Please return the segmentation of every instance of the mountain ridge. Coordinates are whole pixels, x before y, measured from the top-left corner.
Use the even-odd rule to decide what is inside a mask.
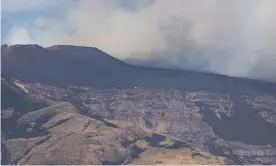
[[[93,86],[106,88],[115,87],[132,87],[139,86],[160,87],[164,88],[173,86],[177,88],[198,89],[206,89],[210,88],[217,89],[231,88],[234,83],[236,86],[247,87],[247,85],[259,88],[263,84],[267,87],[273,87],[266,90],[276,92],[275,83],[264,81],[244,78],[232,77],[225,75],[221,75],[213,73],[208,73],[186,70],[176,70],[144,67],[132,65],[115,58],[112,56],[94,47],[85,47],[66,45],[59,45],[53,46],[54,49],[50,47],[44,48],[38,45],[15,45],[20,48],[20,51],[6,50],[12,46],[2,45],[1,49],[2,65],[2,75],[18,78],[23,81],[38,82],[55,85],[59,85],[63,86],[68,84],[73,85]],[[98,79],[93,79],[94,77]]]
[[[43,47],[37,44],[17,44],[13,45],[3,44],[1,46],[1,50],[6,48],[11,49],[15,47],[24,48],[42,48],[46,50],[63,50],[82,49],[91,49],[96,50],[105,54],[115,59],[124,63],[125,64],[135,67],[148,69],[157,70],[168,70],[178,72],[191,72],[198,73],[207,74],[225,77],[229,77],[237,79],[241,79],[248,80],[265,82],[270,83],[276,83],[276,82],[265,80],[256,79],[252,78],[242,77],[230,76],[226,74],[220,74],[212,72],[197,71],[188,69],[167,68],[159,67],[153,67],[145,66],[133,63],[130,62],[134,61],[135,63],[135,59],[131,59],[121,60],[113,56],[108,54],[96,47],[85,46],[69,45],[54,45],[46,47]]]
[[[13,47],[30,48],[42,48],[46,50],[59,50],[68,49],[66,50],[75,49],[91,49],[96,50],[105,54],[115,59],[124,63],[125,64],[135,67],[147,69],[158,70],[168,70],[178,72],[190,72],[206,74],[219,76],[226,77],[230,77],[236,79],[241,79],[248,80],[265,82],[270,83],[276,83],[276,82],[264,80],[257,79],[251,78],[242,77],[230,76],[226,74],[220,74],[212,72],[197,71],[193,70],[186,69],[168,68],[156,67],[152,67],[140,65],[133,63],[131,63],[131,61],[135,61],[135,59],[127,60],[129,59],[123,60],[121,60],[115,57],[108,54],[96,47],[83,46],[71,45],[54,45],[46,47],[43,47],[37,44],[17,44],[13,45],[3,44],[1,46],[1,50],[4,49],[12,49]]]
[[[42,48],[46,50],[63,50],[82,49],[91,49],[96,50],[105,54],[109,56],[130,66],[147,69],[158,70],[168,70],[176,72],[190,72],[206,74],[221,76],[229,77],[234,78],[241,79],[245,79],[259,81],[270,82],[268,81],[260,80],[247,78],[245,77],[241,77],[229,76],[225,74],[221,74],[210,72],[196,71],[185,69],[175,69],[158,67],[154,67],[142,66],[134,64],[128,62],[128,60],[124,61],[114,57],[97,48],[97,47],[82,46],[70,45],[55,45],[47,47],[43,47],[37,44],[17,44],[13,45],[3,44],[1,45],[1,49],[7,49],[7,48],[12,50],[14,48]],[[133,59],[132,61],[134,61]]]

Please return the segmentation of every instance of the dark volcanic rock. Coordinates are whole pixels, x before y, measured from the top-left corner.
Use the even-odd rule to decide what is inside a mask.
[[[22,115],[28,112],[36,110],[50,105],[51,104],[44,101],[42,101],[32,100],[24,91],[24,90],[17,86],[11,79],[5,78],[1,78],[1,126],[2,139],[17,137],[20,135],[20,131],[19,131],[17,126],[16,125],[16,120]]]
[[[274,97],[268,94],[255,91],[249,91],[246,93],[233,92],[227,93],[223,92],[203,91],[187,91],[172,89],[151,89],[147,88],[119,89],[100,89],[85,87],[67,87],[66,89],[36,84],[26,84],[25,86],[28,90],[34,99],[37,95],[40,98],[55,100],[55,97],[78,104],[78,107],[85,110],[83,113],[88,116],[112,119],[126,120],[152,130],[175,137],[183,141],[189,145],[203,148],[217,154],[225,156],[232,161],[239,163],[270,163],[271,160],[275,159],[275,155],[272,153],[267,154],[267,146],[271,145],[270,152],[275,151],[276,115],[276,101]],[[246,152],[248,147],[254,147],[253,151]],[[237,142],[234,145],[228,142]],[[218,143],[219,139],[223,142]],[[244,156],[245,152],[247,157]],[[160,139],[163,139],[161,135]]]

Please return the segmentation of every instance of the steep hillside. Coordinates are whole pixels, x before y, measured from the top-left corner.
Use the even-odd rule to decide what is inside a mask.
[[[12,79],[7,78],[3,78],[1,77],[1,126],[2,139],[5,139],[14,137],[17,132],[15,122],[20,116],[28,112],[42,108],[50,105],[51,104],[45,101],[47,100],[41,101],[37,100],[33,100],[19,87],[14,83]]]
[[[33,132],[32,137],[23,137],[15,139],[9,139],[2,142],[5,150],[4,159],[8,164],[73,164],[77,165],[82,164],[173,164],[224,164],[224,158],[212,155],[200,149],[193,148],[188,146],[183,142],[163,135],[158,134],[129,123],[121,121],[116,121],[98,120],[84,116],[79,114],[74,106],[68,103],[60,103],[50,107],[25,114],[16,121],[20,127],[22,132],[28,133]]]
[[[30,107],[31,101],[29,98],[22,89],[21,89],[16,85],[14,84],[12,80],[3,78],[1,76],[1,96],[2,94],[1,101],[1,109],[5,109],[10,108],[25,110],[29,108],[27,107]]]
[[[28,82],[34,82],[53,85],[64,86],[70,85],[85,86],[94,86],[104,88],[110,88],[114,87],[121,88],[131,88],[137,86],[149,87],[154,88],[158,87],[163,88],[176,88],[190,90],[204,90],[208,89],[219,90],[243,90],[252,88],[261,89],[265,86],[267,91],[276,93],[276,89],[274,84],[235,78],[219,75],[188,71],[182,71],[159,69],[155,69],[132,66],[118,60],[96,48],[71,46],[65,45],[55,46],[46,48],[36,45],[11,45],[13,46],[2,45],[1,49],[2,69],[2,75],[9,77],[13,77]]]

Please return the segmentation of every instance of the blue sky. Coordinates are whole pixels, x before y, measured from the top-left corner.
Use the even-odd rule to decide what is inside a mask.
[[[9,39],[8,34],[11,29],[18,26],[22,27],[27,30],[31,30],[35,20],[39,18],[61,18],[66,12],[69,8],[74,7],[74,3],[78,2],[78,0],[61,0],[57,1],[53,0],[42,1],[30,0],[19,1],[20,3],[16,0],[2,0],[1,3],[2,8],[1,9],[2,18],[1,19],[2,24],[1,41],[3,43],[7,43]],[[134,1],[124,0],[102,0],[107,2],[105,4],[111,4],[118,8],[124,8],[125,10],[134,11],[139,7],[143,5],[149,4],[153,2],[152,0],[145,1],[145,3],[139,3],[139,4]],[[29,33],[30,37],[33,38],[32,33]]]
[[[43,1],[31,0],[18,1],[16,0],[2,0],[1,3],[1,29],[1,43],[6,43],[10,40],[8,35],[11,29],[18,27],[20,27],[26,29],[27,31],[31,30],[34,23],[36,19],[41,18],[61,17],[65,12],[71,0],[59,0],[59,2],[52,0]],[[30,37],[32,38],[32,33],[29,33]]]
[[[11,44],[38,44],[44,46],[49,46],[59,44],[66,44],[96,47],[120,59],[137,59],[141,61],[158,61],[162,60],[162,64],[179,68],[207,71],[235,76],[249,77],[263,79],[269,79],[276,78],[276,67],[274,63],[276,59],[276,0],[233,0],[229,1],[215,0],[21,0],[2,0],[1,13],[1,42]]]
[[[21,11],[10,13],[3,11],[2,16],[3,14],[2,20],[1,18],[2,24],[1,31],[2,37],[1,35],[1,40],[2,44],[4,42],[10,29],[12,29],[14,26],[19,25],[26,28],[26,29],[30,29],[30,28],[32,25],[32,21],[36,19],[38,15],[48,17],[58,15],[59,13],[55,10],[51,11],[53,12],[39,11]]]

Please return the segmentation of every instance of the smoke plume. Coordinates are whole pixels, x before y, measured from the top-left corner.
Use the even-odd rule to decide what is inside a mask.
[[[60,3],[60,6],[54,5],[56,10],[61,9],[65,10],[58,17],[42,16],[38,16],[29,23],[33,26],[27,27],[17,25],[11,29],[6,38],[6,42],[11,44],[18,43],[37,43],[43,46],[49,46],[59,44],[66,44],[98,47],[100,49],[120,59],[129,59],[142,63],[150,60],[150,66],[168,67],[212,72],[229,75],[262,79],[276,81],[276,0],[231,0],[227,1],[217,0],[79,0],[66,2],[50,1],[53,3]]]

